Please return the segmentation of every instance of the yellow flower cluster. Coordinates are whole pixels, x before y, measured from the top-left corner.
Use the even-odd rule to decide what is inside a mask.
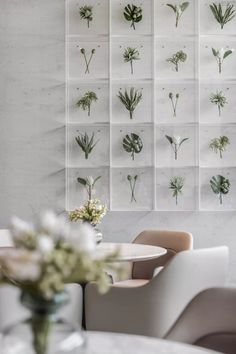
[[[84,205],[79,208],[75,209],[74,211],[70,212],[69,216],[70,220],[75,222],[79,220],[83,221],[88,222],[94,226],[95,226],[100,223],[102,219],[105,215],[107,211],[107,209],[106,205],[101,204],[101,202],[97,199],[91,199],[93,200],[88,200]]]

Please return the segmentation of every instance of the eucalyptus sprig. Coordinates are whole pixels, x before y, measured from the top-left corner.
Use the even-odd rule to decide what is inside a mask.
[[[138,60],[140,59],[139,55],[140,55],[138,50],[135,48],[127,47],[124,52],[123,55],[124,62],[130,63],[131,70],[131,74],[133,74],[134,70],[133,69],[133,61]]]
[[[225,24],[229,22],[234,18],[236,14],[235,13],[234,4],[230,3],[227,3],[224,12],[223,11],[223,6],[220,2],[218,5],[215,3],[211,3],[213,4],[209,5],[213,15],[217,22],[220,24],[222,30],[223,29]]]
[[[89,29],[90,23],[93,19],[93,8],[94,7],[90,6],[85,5],[85,6],[80,7],[79,11],[81,19],[87,21],[87,25]]]
[[[92,91],[88,91],[78,100],[77,105],[78,107],[83,109],[85,112],[87,109],[88,113],[88,117],[89,115],[90,117],[91,109],[92,102],[96,102],[98,99],[96,93]]]
[[[86,67],[85,74],[88,73],[89,75],[89,66],[93,57],[93,56],[95,53],[95,49],[92,49],[90,55],[89,59],[87,59],[86,50],[83,48],[81,48],[80,51],[84,58]]]
[[[221,160],[223,156],[222,155],[223,152],[226,151],[228,145],[230,145],[230,139],[226,136],[220,136],[219,138],[215,138],[211,140],[209,147],[209,148],[217,154],[219,152],[220,156]]]
[[[129,92],[125,89],[125,91],[123,94],[121,90],[119,91],[118,95],[117,95],[121,102],[128,111],[131,120],[133,117],[134,110],[135,110],[137,106],[140,102],[142,98],[142,94],[139,90],[135,90],[135,89],[136,88],[132,87]]]
[[[175,198],[176,204],[177,206],[178,202],[178,197],[183,194],[183,190],[185,179],[183,177],[179,176],[175,176],[171,178],[169,186],[169,189],[172,190],[173,195],[172,193],[173,198]]]
[[[90,200],[92,199],[92,195],[95,187],[96,182],[102,177],[100,176],[93,178],[92,176],[88,176],[85,178],[78,177],[77,179],[78,183],[84,186],[86,190],[88,195],[88,199]]]
[[[183,138],[182,140],[180,136],[171,136],[165,135],[166,138],[169,142],[174,152],[175,160],[179,159],[178,158],[178,152],[182,144],[190,138]]]
[[[131,204],[133,201],[137,202],[136,198],[135,197],[135,188],[138,177],[138,175],[133,176],[129,175],[127,175],[127,179],[129,182],[131,193]]]
[[[168,4],[165,4],[172,9],[174,11],[175,15],[175,21],[176,19],[175,23],[176,29],[178,26],[178,24],[180,19],[184,12],[188,7],[189,6],[189,2],[183,2],[178,5]]]
[[[218,109],[218,113],[220,117],[221,115],[221,108],[222,108],[228,103],[227,100],[222,91],[217,91],[216,93],[212,93],[210,96],[210,101],[211,103],[216,105]]]
[[[79,146],[85,154],[85,159],[88,159],[89,155],[92,151],[98,142],[99,141],[98,139],[95,143],[94,140],[94,132],[90,138],[86,132],[84,134],[82,133],[79,134],[75,139]]]
[[[123,147],[125,151],[131,154],[132,160],[134,160],[135,154],[137,154],[141,152],[143,147],[143,144],[141,139],[137,134],[133,133],[132,132],[129,136],[128,133],[123,140]]]
[[[218,49],[212,48],[212,51],[213,55],[215,58],[218,65],[218,70],[220,74],[222,71],[222,66],[224,61],[227,57],[233,53],[234,49],[223,49],[225,48]]]
[[[215,175],[217,176],[213,176],[210,181],[210,185],[213,192],[217,195],[219,195],[219,200],[221,205],[223,202],[223,195],[225,195],[229,193],[231,184],[230,183],[229,179],[228,179],[221,175]]]
[[[166,59],[166,61],[171,63],[174,64],[175,70],[177,73],[179,70],[179,63],[181,62],[185,62],[187,59],[187,54],[181,50],[179,51],[174,54],[170,58]]]
[[[133,5],[128,4],[124,9],[124,13],[123,11],[124,16],[127,21],[131,22],[131,28],[132,26],[135,31],[135,23],[137,23],[141,21],[142,19],[142,8],[132,4]]]
[[[171,101],[171,103],[173,111],[173,117],[176,117],[177,113],[177,106],[179,98],[180,94],[179,96],[179,93],[177,93],[176,92],[175,97],[174,99],[174,95],[171,91],[169,94],[169,98]]]

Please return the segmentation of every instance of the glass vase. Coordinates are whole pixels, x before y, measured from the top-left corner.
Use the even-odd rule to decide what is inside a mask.
[[[31,314],[30,318],[14,325],[7,329],[3,334],[3,340],[4,354],[66,354],[77,354],[81,352],[84,342],[84,337],[79,326],[77,327],[60,318],[58,311],[69,302],[69,295],[65,290],[64,292],[58,293],[50,300],[46,300],[40,297],[27,292],[22,292],[20,300],[23,306],[30,310]]]

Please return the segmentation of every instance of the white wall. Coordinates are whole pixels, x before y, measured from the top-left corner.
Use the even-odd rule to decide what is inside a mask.
[[[64,151],[65,147],[64,130],[64,88],[65,52],[64,36],[65,32],[64,15],[64,0],[0,0],[0,152],[0,227],[6,227],[11,215],[16,214],[22,217],[30,218],[35,216],[39,210],[49,207],[55,208],[59,211],[63,211],[64,205],[64,180],[65,176],[64,165],[65,160]],[[142,230],[146,228],[158,228],[181,229],[187,230],[193,233],[196,247],[208,247],[217,245],[226,244],[230,247],[231,260],[230,273],[231,281],[236,281],[236,213],[204,212],[185,213],[179,212],[128,212],[112,212],[106,217],[102,226],[106,240],[130,241]]]

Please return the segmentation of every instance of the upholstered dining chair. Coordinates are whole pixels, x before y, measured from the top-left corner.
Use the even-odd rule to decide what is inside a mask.
[[[29,317],[29,311],[23,307],[20,303],[19,299],[20,295],[20,291],[18,288],[8,285],[1,285],[0,288],[0,332],[12,325]],[[82,290],[80,284],[69,284],[66,286],[70,296],[70,302],[62,308],[61,313],[60,311],[61,318],[73,324],[77,325],[81,325],[82,315]]]
[[[166,335],[188,303],[199,293],[203,290],[211,287],[224,285],[227,277],[228,263],[228,248],[224,246],[215,248],[184,251],[179,253],[153,278],[140,286],[130,287],[119,285],[119,283],[111,285],[110,291],[103,295],[99,294],[96,283],[88,283],[85,290],[85,303],[86,327],[88,330],[118,332],[151,336],[163,338]]]
[[[166,336],[166,339],[193,344],[227,354],[236,354],[236,287],[209,288],[199,294],[190,302]]]

